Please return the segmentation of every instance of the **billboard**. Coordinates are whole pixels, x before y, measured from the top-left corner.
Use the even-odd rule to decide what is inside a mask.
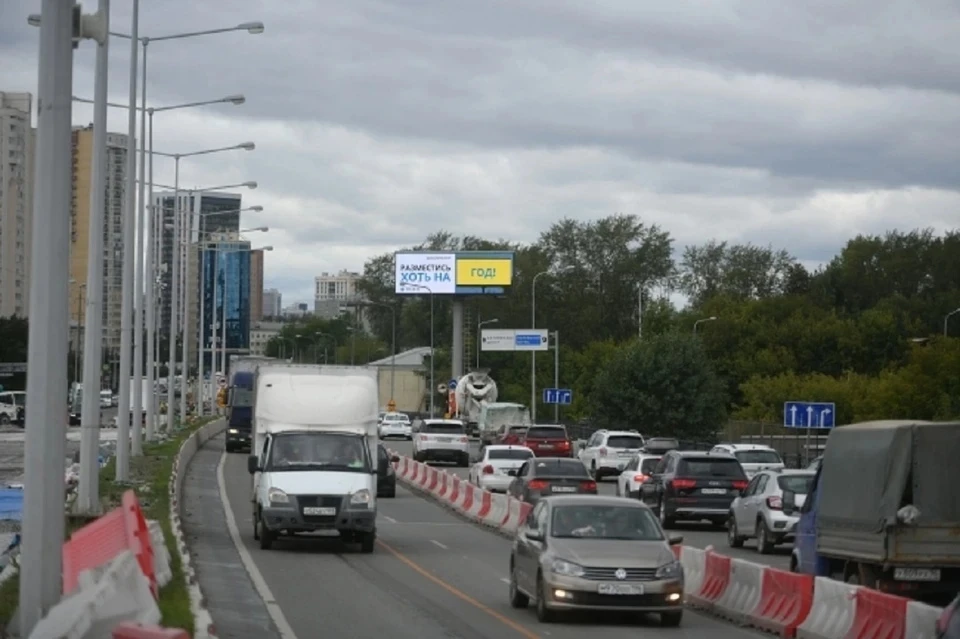
[[[456,290],[455,276],[456,264],[456,255],[452,253],[397,253],[395,257],[395,293],[400,294],[454,294]]]
[[[514,253],[510,251],[465,251],[461,252],[400,252],[395,254],[395,293],[400,294],[416,294],[501,295],[512,285]]]

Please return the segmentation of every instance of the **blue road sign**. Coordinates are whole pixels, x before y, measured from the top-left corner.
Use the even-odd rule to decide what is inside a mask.
[[[515,346],[532,347],[540,346],[543,340],[543,336],[538,333],[515,333]]]
[[[835,403],[829,402],[786,401],[784,405],[784,420],[783,425],[788,428],[821,428],[826,429],[835,427],[836,411]]]
[[[572,400],[573,394],[571,389],[566,389],[548,388],[543,390],[543,402],[546,404],[553,404],[568,405],[572,404]]]
[[[453,378],[454,379],[450,379],[447,385],[448,386],[448,390],[452,391],[456,389],[457,387],[457,379]]]

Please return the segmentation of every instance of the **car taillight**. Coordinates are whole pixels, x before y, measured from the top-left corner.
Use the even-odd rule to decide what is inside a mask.
[[[421,442],[425,442],[428,441],[429,437],[426,435],[421,434],[419,437],[419,438]]]
[[[464,436],[459,439],[460,443],[469,443],[469,438],[466,436]]]
[[[558,447],[562,449],[569,449],[570,447],[570,443],[568,440],[564,440],[558,444]]]
[[[696,480],[692,479],[673,479],[671,483],[674,489],[681,490],[685,490],[692,489],[696,487]]]
[[[771,496],[766,499],[766,503],[769,508],[775,510],[782,510],[782,502],[781,497],[777,496]]]
[[[748,480],[734,480],[732,483],[734,489],[742,491],[748,486],[749,482]]]
[[[643,474],[638,474],[633,477],[635,482],[640,483],[641,483],[645,482],[648,478],[649,477]]]
[[[604,447],[603,447],[599,449],[599,452],[600,456],[607,456],[608,452],[608,450]]]
[[[587,481],[582,481],[580,485],[580,489],[585,492],[597,492],[597,483],[592,480],[585,480]]]
[[[529,489],[534,490],[543,490],[547,488],[549,484],[543,480],[531,480],[528,485]]]
[[[482,470],[483,474],[492,474],[495,472],[493,466],[491,465],[485,465]]]

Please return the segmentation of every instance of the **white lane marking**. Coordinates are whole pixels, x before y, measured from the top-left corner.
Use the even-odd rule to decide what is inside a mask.
[[[219,496],[224,508],[225,517],[229,533],[243,564],[277,628],[281,639],[297,639],[296,635],[286,618],[249,552],[242,542],[236,520],[225,489],[224,470],[227,453],[223,451],[217,469],[217,477]]]
[[[437,546],[445,550],[450,550],[447,546],[440,542],[436,540],[431,540],[430,541]]]
[[[389,516],[385,515],[381,513],[380,515],[387,521],[394,524],[398,523],[399,522],[395,519]]]

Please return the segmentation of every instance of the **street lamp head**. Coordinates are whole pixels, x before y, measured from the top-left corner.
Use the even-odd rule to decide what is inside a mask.
[[[266,251],[273,251],[275,247],[271,246],[265,246],[257,250]]]
[[[236,148],[249,151],[255,150],[256,146],[254,142],[243,142],[245,143],[238,144]]]
[[[712,321],[717,320],[717,317],[715,316],[711,316],[707,318],[706,317],[707,321]]]
[[[256,227],[250,230],[253,231],[264,232],[268,232],[270,227],[266,226],[259,226],[261,227]]]
[[[242,183],[243,184],[241,185],[247,188],[254,189],[258,188],[258,182],[254,181],[249,181]]]
[[[239,24],[237,27],[238,30],[245,30],[249,33],[254,35],[263,33],[265,29],[264,24],[258,21],[253,22],[247,22]]]
[[[230,95],[223,98],[223,102],[227,102],[231,103],[235,105],[241,105],[245,103],[245,96],[241,94],[233,94],[235,95]]]
[[[250,210],[256,212],[262,212],[264,208],[260,205],[255,205],[250,207]]]
[[[35,27],[39,27],[41,23],[41,16],[38,14],[32,14],[27,17],[27,21],[28,25]]]

